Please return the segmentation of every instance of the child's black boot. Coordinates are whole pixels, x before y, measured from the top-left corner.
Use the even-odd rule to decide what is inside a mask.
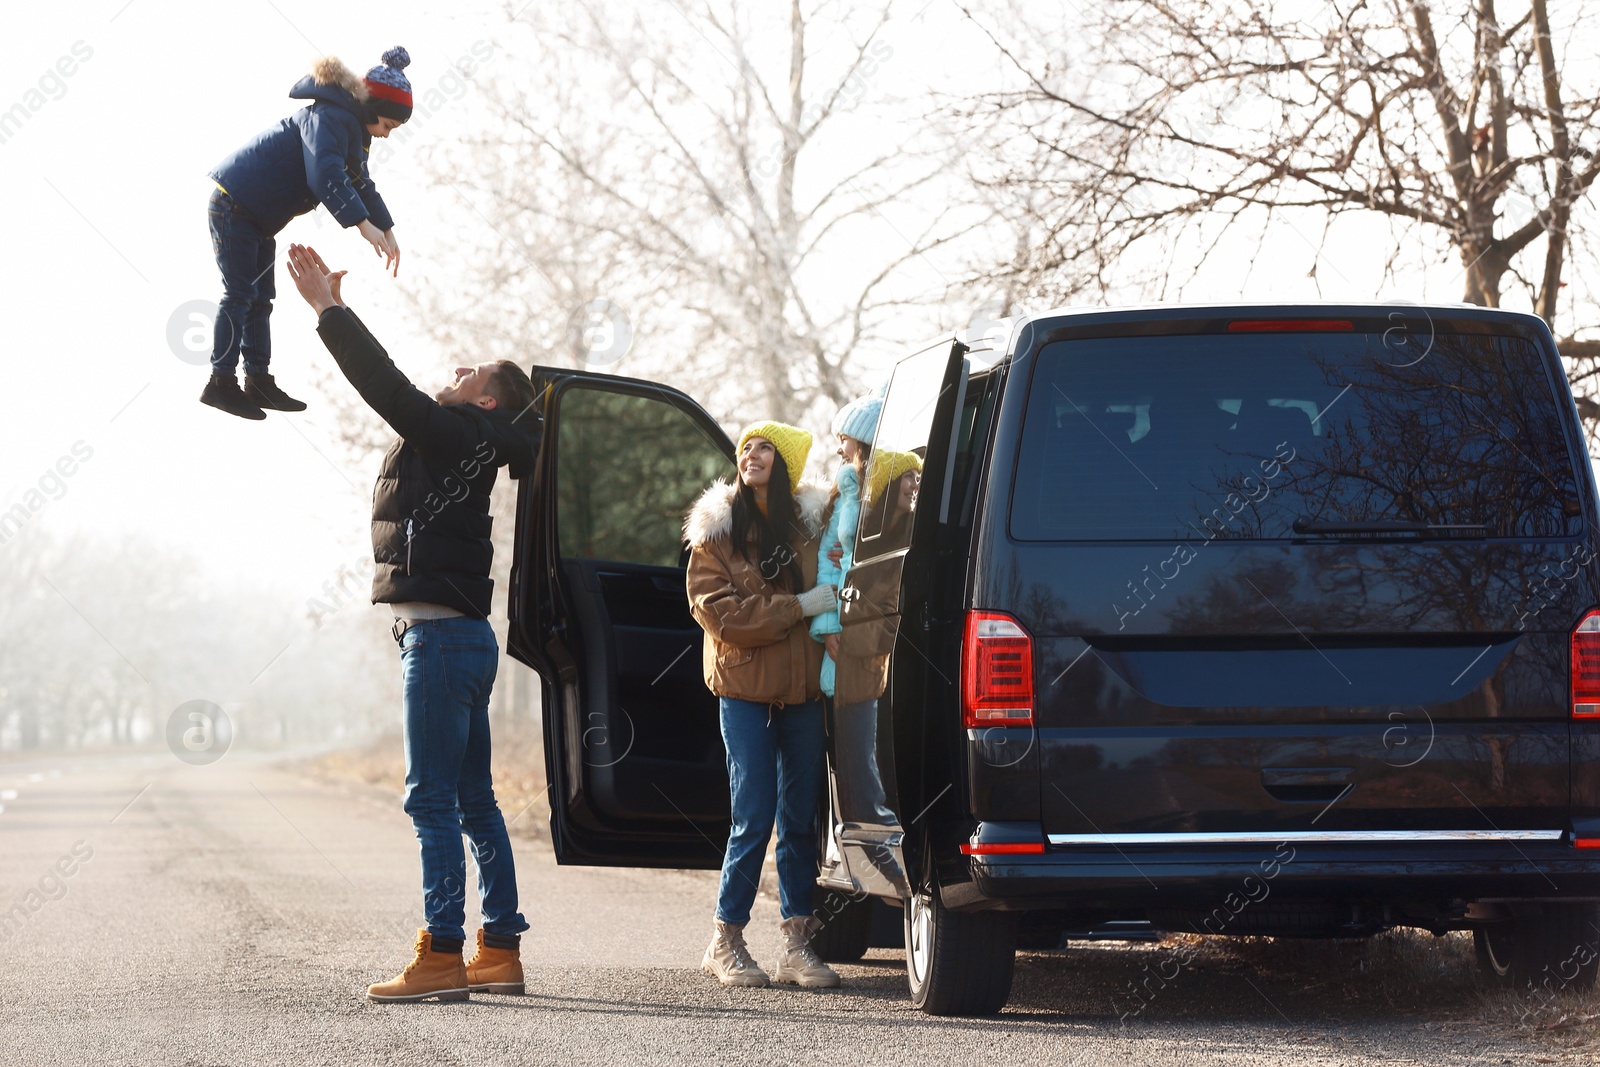
[[[307,406],[304,402],[291,397],[277,386],[272,375],[267,373],[253,374],[247,372],[245,376],[244,394],[247,400],[264,409],[291,412],[305,411]]]
[[[201,396],[201,402],[238,417],[257,421],[266,419],[265,411],[245,395],[234,377],[212,374]]]

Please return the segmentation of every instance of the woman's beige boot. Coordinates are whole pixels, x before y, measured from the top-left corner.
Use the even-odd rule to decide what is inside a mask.
[[[811,944],[811,938],[822,923],[813,916],[797,916],[780,922],[784,946],[782,958],[773,981],[780,983],[796,984],[803,988],[832,988],[841,986],[840,976],[819,959]]]
[[[702,960],[702,971],[716,978],[722,986],[749,987],[763,987],[769,985],[769,978],[752,957],[746,945],[743,934],[744,926],[729,924],[716,919],[714,936]]]

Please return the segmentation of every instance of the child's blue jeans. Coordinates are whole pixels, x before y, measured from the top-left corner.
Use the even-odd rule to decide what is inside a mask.
[[[268,374],[271,354],[269,318],[275,293],[275,241],[220,187],[212,192],[208,210],[210,231],[216,260],[222,275],[224,292],[214,324],[212,368],[215,375],[234,377],[242,354],[246,374]]]

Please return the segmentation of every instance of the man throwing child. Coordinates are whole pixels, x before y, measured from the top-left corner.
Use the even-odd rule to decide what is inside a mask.
[[[529,927],[519,910],[515,871],[506,826],[491,786],[488,706],[498,660],[497,640],[487,619],[492,597],[490,492],[501,465],[516,479],[529,474],[540,436],[533,386],[523,370],[509,359],[456,368],[453,382],[430,398],[407,379],[338,293],[344,272],[331,273],[313,248],[291,244],[288,265],[298,291],[318,314],[318,334],[362,399],[400,435],[382,459],[374,495],[371,525],[375,564],[372,601],[391,605],[402,667],[406,772],[405,811],[411,816],[420,845],[426,927],[418,932],[413,962],[395,979],[368,988],[373,1001],[466,1000],[470,991],[524,993],[518,936]],[[483,923],[472,962],[463,965],[466,872],[462,833],[470,837],[478,870]]]

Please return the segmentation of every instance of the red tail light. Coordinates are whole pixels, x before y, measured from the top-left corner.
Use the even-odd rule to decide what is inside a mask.
[[[1015,621],[1002,613],[971,611],[966,616],[963,640],[963,716],[966,727],[1031,725],[1033,721],[1034,689],[1032,637]]]
[[[1348,320],[1314,319],[1267,319],[1265,320],[1232,320],[1228,325],[1229,332],[1348,332],[1353,330],[1353,323]]]
[[[1003,842],[999,843],[961,843],[960,852],[965,855],[1033,854],[1044,854],[1045,846],[1043,842]]]
[[[1600,849],[1600,838],[1592,837],[1575,837],[1573,842],[1575,847],[1581,849]]]
[[[1571,712],[1574,717],[1600,717],[1600,608],[1585,614],[1571,634],[1570,686],[1571,692]]]

